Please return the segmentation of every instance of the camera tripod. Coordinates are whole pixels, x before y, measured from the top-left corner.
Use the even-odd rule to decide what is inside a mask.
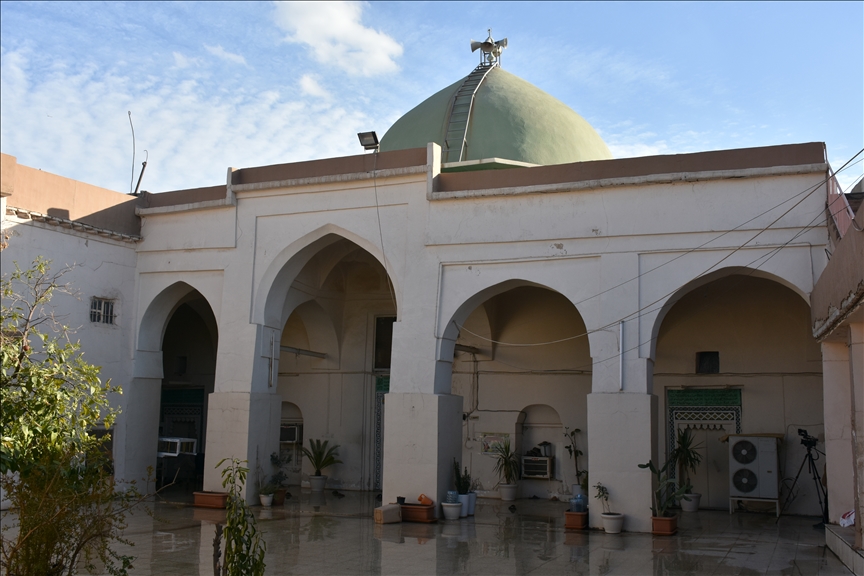
[[[816,492],[822,514],[822,521],[814,526],[814,528],[821,528],[828,523],[828,505],[827,490],[822,484],[816,463],[819,458],[818,455],[814,457],[813,452],[824,456],[824,452],[822,452],[815,447],[815,438],[811,444],[806,436],[802,443],[806,448],[807,451],[792,484],[789,489],[789,492],[781,508],[781,513],[785,510],[790,501],[794,490],[805,464],[806,464],[816,486]],[[779,515],[775,522],[779,522]]]

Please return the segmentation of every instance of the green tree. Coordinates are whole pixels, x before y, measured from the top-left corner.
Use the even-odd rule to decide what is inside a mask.
[[[57,293],[71,293],[70,287],[60,281],[69,268],[52,274],[49,261],[39,257],[24,271],[16,263],[14,272],[2,278],[2,307],[0,397],[2,428],[0,443],[0,482],[14,509],[4,513],[1,565],[9,576],[75,574],[80,567],[103,570],[113,574],[125,574],[133,559],[111,550],[110,543],[129,543],[122,538],[126,513],[142,499],[134,484],[121,491],[115,487],[110,459],[103,448],[108,435],[98,437],[93,431],[110,429],[120,411],[111,407],[108,395],[122,390],[100,381],[99,368],[85,362],[79,344],[69,339],[70,332],[55,315],[49,301]]]
[[[242,465],[248,463],[234,458],[224,458],[216,465],[216,469],[227,463],[221,473],[223,480],[222,484],[228,491],[224,532],[225,545],[224,564],[220,566],[219,562],[222,557],[220,543],[223,533],[223,524],[218,525],[216,538],[214,542],[214,575],[219,576],[263,576],[266,565],[264,561],[266,546],[257,527],[254,515],[246,504],[242,494],[249,469]]]

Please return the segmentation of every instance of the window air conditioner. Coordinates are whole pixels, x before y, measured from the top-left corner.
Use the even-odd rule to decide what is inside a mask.
[[[295,424],[287,425],[289,424],[283,424],[280,428],[280,442],[293,444],[298,442],[300,437],[299,430],[299,426]]]

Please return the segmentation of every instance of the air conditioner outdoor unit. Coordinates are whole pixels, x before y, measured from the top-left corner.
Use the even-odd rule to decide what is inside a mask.
[[[779,477],[777,439],[770,437],[746,436],[732,436],[729,441],[730,447],[729,465],[730,481],[730,498],[759,499],[769,499],[774,500],[778,499]]]

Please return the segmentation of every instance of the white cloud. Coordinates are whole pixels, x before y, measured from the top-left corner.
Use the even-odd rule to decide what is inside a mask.
[[[223,60],[233,63],[248,66],[247,62],[243,56],[226,51],[221,45],[211,46],[204,43],[204,48],[213,55]]]
[[[318,62],[340,68],[349,74],[367,76],[396,72],[399,68],[395,60],[403,54],[403,48],[396,40],[384,33],[365,26],[360,22],[364,5],[358,2],[276,2],[275,23],[288,33],[285,40],[307,45]]]
[[[265,165],[358,153],[355,135],[374,123],[358,105],[289,93],[283,90],[218,90],[215,83],[205,78],[191,79],[186,75],[151,78],[145,85],[119,73],[90,67],[73,71],[61,66],[42,77],[45,71],[33,65],[26,52],[4,51],[0,109],[0,135],[5,153],[18,157],[19,163],[122,192],[129,191],[131,167],[131,137],[126,110],[132,110],[138,153],[135,170],[139,170],[145,148],[150,157],[141,188],[154,192],[222,183],[226,168]]]
[[[305,74],[300,79],[299,84],[301,89],[304,94],[311,96],[327,99],[331,98],[331,94],[323,87],[320,84],[315,76],[310,74]]]
[[[651,143],[608,143],[608,146],[614,158],[640,157],[649,156],[661,155],[670,153],[668,147],[664,141],[659,141]]]
[[[187,68],[191,66],[196,66],[200,65],[200,60],[196,58],[186,56],[181,53],[177,52],[172,53],[175,63],[175,67],[181,69]]]

